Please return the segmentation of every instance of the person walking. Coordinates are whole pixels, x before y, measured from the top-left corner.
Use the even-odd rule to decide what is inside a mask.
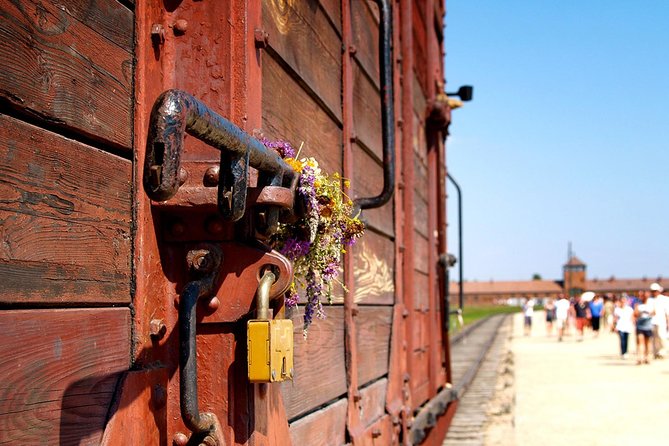
[[[649,353],[653,327],[652,322],[652,318],[654,314],[653,302],[649,297],[649,293],[643,290],[639,296],[639,300],[634,307],[634,313],[636,332],[636,343],[637,365],[644,363],[649,364]]]
[[[653,332],[653,337],[652,341],[653,345],[653,353],[655,358],[658,359],[663,358],[665,353],[664,345],[664,341],[667,335],[667,329],[669,306],[669,297],[662,294],[663,290],[663,287],[657,283],[652,283],[649,288],[653,298],[655,314],[652,318]]]
[[[613,312],[615,329],[619,336],[620,342],[621,358],[626,359],[628,356],[628,345],[629,335],[632,331],[634,326],[634,309],[629,305],[629,301],[624,297],[619,297],[616,302],[616,306]]]
[[[580,296],[579,296],[574,307],[575,312],[576,316],[576,326],[579,336],[578,342],[584,340],[584,329],[587,323],[591,316],[590,310],[589,303],[584,297],[587,292]]]
[[[557,302],[555,304],[555,308],[556,322],[558,334],[558,341],[561,342],[563,337],[568,320],[571,306],[570,301],[566,298],[564,294],[559,294]]]
[[[556,315],[556,311],[555,304],[553,299],[548,299],[545,306],[546,320],[546,328],[547,336],[552,336],[553,324],[554,319],[555,321]]]
[[[593,332],[595,337],[598,337],[600,328],[601,317],[603,312],[604,305],[602,297],[600,295],[596,295],[589,305],[590,309],[591,317],[591,324]]]
[[[532,322],[534,311],[535,299],[531,298],[526,300],[523,306],[524,320],[524,332],[525,336],[529,336],[531,334]]]

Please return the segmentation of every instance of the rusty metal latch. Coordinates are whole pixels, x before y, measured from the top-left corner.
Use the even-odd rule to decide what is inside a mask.
[[[191,272],[192,280],[185,285],[179,301],[179,324],[180,406],[182,418],[186,427],[196,435],[203,438],[202,443],[207,444],[215,444],[217,420],[215,414],[199,412],[198,395],[197,372],[196,319],[196,304],[200,298],[212,294],[219,274],[222,257],[221,249],[214,245],[208,244],[199,249],[195,249],[188,252],[187,261]]]
[[[167,90],[159,96],[152,109],[144,170],[144,185],[148,196],[156,202],[164,202],[174,197],[183,182],[180,178],[184,140],[186,133],[221,151],[220,173],[215,179],[218,183],[217,203],[220,214],[229,221],[238,221],[245,213],[248,192],[249,166],[258,170],[258,186],[262,191],[254,198],[269,209],[264,219],[270,229],[276,226],[279,210],[293,207],[293,200],[298,174],[276,153],[229,121],[217,114],[193,96],[180,90]]]

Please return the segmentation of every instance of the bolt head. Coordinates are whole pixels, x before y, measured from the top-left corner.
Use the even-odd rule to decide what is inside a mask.
[[[173,446],[186,446],[188,442],[188,438],[185,434],[181,432],[178,432],[174,435],[173,440]]]
[[[166,332],[166,326],[162,319],[152,319],[150,322],[150,336],[153,338],[158,340],[163,338]]]
[[[179,19],[174,23],[173,27],[175,34],[180,35],[185,33],[188,27],[188,23],[187,20],[183,19]]]
[[[213,296],[210,300],[207,305],[207,309],[211,312],[213,313],[213,312],[217,311],[220,306],[220,300],[217,296]]]
[[[206,170],[203,179],[203,185],[207,187],[215,187],[219,185],[220,167],[218,166],[212,166]]]

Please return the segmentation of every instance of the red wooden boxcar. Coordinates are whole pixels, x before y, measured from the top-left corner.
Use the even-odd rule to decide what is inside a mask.
[[[204,444],[239,445],[440,444],[455,406],[446,404],[450,369],[439,254],[446,252],[444,136],[449,114],[443,95],[444,0],[0,0],[0,105],[0,305],[0,444]],[[295,322],[294,381],[250,385],[246,375],[246,322],[251,316],[261,267],[272,263],[287,279],[291,266],[280,256],[257,247],[251,227],[272,216],[280,194],[262,203],[264,185],[287,189],[287,185],[265,184],[263,169],[249,175],[249,205],[242,209],[244,226],[224,220],[217,209],[217,174],[222,187],[230,161],[202,135],[186,138],[182,152],[162,154],[163,145],[152,140],[152,109],[158,97],[169,88],[187,92],[244,134],[303,143],[302,156],[314,156],[325,170],[350,178],[352,198],[375,196],[386,187],[387,204],[363,212],[367,232],[345,258],[343,281],[324,320],[312,324],[307,340],[301,336],[301,306],[288,314]],[[205,242],[222,254],[218,277],[199,306],[192,346],[184,345],[184,303],[189,274],[187,255]],[[150,200],[151,174],[160,182],[167,173],[150,164],[170,164],[178,193],[168,199]],[[184,383],[180,357],[188,347],[198,366],[192,382]],[[385,31],[392,51],[383,63]],[[385,68],[391,76],[382,83]]]

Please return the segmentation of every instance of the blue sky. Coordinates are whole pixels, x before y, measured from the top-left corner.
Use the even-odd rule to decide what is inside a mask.
[[[560,279],[569,240],[576,255],[587,264],[589,278],[669,276],[669,1],[575,0],[447,0],[446,73],[449,93],[464,84],[474,85],[474,100],[453,113],[447,158],[449,171],[463,189],[465,259],[463,276],[468,280],[526,280],[537,272],[547,279]],[[456,192],[449,183],[449,252],[457,253]]]

